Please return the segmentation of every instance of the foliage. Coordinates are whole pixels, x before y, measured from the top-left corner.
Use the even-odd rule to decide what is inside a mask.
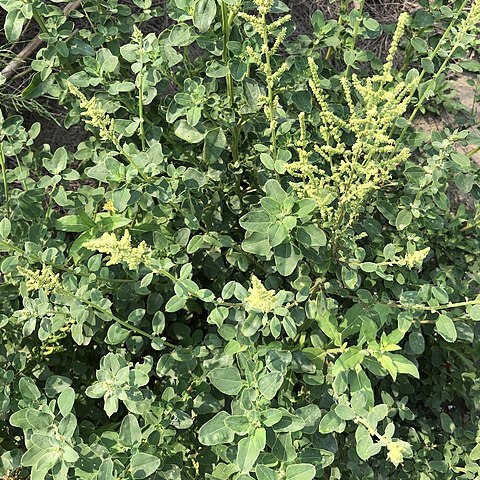
[[[0,118],[0,155],[4,201],[1,208],[0,421],[1,472],[6,478],[111,480],[116,479],[305,480],[322,479],[474,479],[480,477],[479,274],[480,181],[478,167],[457,145],[479,143],[469,130],[435,132],[427,139],[410,125],[449,70],[460,68],[455,60],[477,45],[480,1],[449,7],[438,1],[399,19],[385,63],[357,47],[357,40],[378,35],[383,27],[359,9],[343,10],[338,21],[326,21],[319,11],[312,16],[313,36],[293,38],[294,27],[285,4],[277,0],[171,0],[166,7],[173,25],[159,33],[142,33],[142,26],[163,13],[148,0],[134,0],[134,9],[116,0],[86,1],[68,20],[55,2],[5,0],[7,40],[16,42],[30,18],[38,22],[45,45],[30,65],[35,73],[21,96],[26,100],[53,98],[66,108],[66,127],[82,122],[91,136],[74,151],[35,144],[41,125],[24,126],[22,116],[4,112]],[[446,23],[443,33],[426,40],[434,18]],[[452,188],[474,201],[452,206]],[[397,51],[404,48],[405,63],[395,68]],[[84,17],[90,26],[76,30],[74,21]],[[415,61],[421,68],[404,68]]]

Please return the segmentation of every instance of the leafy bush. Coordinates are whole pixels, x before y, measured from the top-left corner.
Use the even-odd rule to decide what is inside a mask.
[[[115,0],[87,1],[68,19],[54,3],[1,1],[6,12],[5,35],[13,43],[20,38],[24,24],[34,17],[46,42],[31,65],[34,74],[22,95],[25,100],[53,97],[67,109],[66,127],[82,122],[90,135],[75,151],[38,145],[39,123],[26,128],[20,115],[2,114],[0,133],[4,199],[0,224],[1,284],[0,452],[3,478],[160,479],[260,480],[365,479],[474,479],[480,477],[480,385],[478,349],[480,345],[479,206],[451,205],[452,188],[478,202],[480,191],[478,166],[456,147],[462,142],[479,142],[468,130],[434,132],[428,140],[410,126],[449,69],[459,70],[455,59],[477,45],[480,2],[451,8],[439,2],[410,16],[401,13],[384,63],[356,45],[359,38],[376,38],[383,26],[362,12],[363,4],[336,22],[314,13],[312,37],[296,37],[287,7],[280,1],[176,0],[167,4],[172,25],[159,33],[142,33],[142,24],[156,21],[162,13],[148,0],[135,0],[135,10]],[[448,22],[443,34],[427,40],[427,17]],[[406,46],[407,65],[415,61],[420,69],[397,67],[397,51]],[[91,27],[75,29],[75,20],[85,17]]]

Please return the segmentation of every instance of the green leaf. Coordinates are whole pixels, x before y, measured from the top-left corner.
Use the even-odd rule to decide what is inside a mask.
[[[362,362],[366,354],[364,351],[356,347],[352,347],[346,352],[340,355],[335,361],[332,371],[332,375],[336,376],[342,371],[347,371],[353,369],[354,367]]]
[[[174,25],[171,29],[168,39],[171,47],[182,47],[190,45],[194,41],[196,37],[192,28],[188,25],[179,23]]]
[[[476,461],[480,460],[480,443],[473,448],[469,455],[469,456],[472,461]]]
[[[383,355],[390,357],[389,358],[392,360],[393,364],[399,373],[412,375],[416,378],[419,378],[419,373],[417,368],[415,364],[411,361],[401,355],[389,353],[388,352]]]
[[[260,210],[254,210],[241,217],[239,221],[240,224],[245,230],[264,234],[267,230],[271,223],[271,219],[267,212]]]
[[[71,412],[75,399],[75,392],[72,387],[68,387],[61,392],[57,400],[58,406],[62,415],[65,416]]]
[[[84,232],[90,229],[95,223],[86,221],[85,217],[80,215],[67,215],[60,218],[55,221],[55,226],[57,230],[71,232]]]
[[[385,404],[378,404],[380,405],[376,405],[373,409],[369,411],[367,418],[368,423],[372,428],[376,429],[376,428],[378,424],[379,423],[385,419],[388,413],[388,406]]]
[[[30,82],[27,87],[22,90],[21,97],[26,100],[29,100],[40,97],[49,91],[53,84],[55,78],[52,74],[46,78],[42,74],[42,72],[36,72],[31,78]]]
[[[226,411],[221,411],[199,428],[198,439],[201,444],[209,446],[231,443],[234,440],[235,432],[225,425],[225,420],[230,416]]]
[[[165,311],[171,313],[176,312],[180,310],[185,306],[187,300],[188,299],[184,297],[180,297],[176,295],[173,295],[168,301],[165,306]]]
[[[201,123],[199,123],[194,127],[190,126],[184,119],[180,120],[175,129],[175,135],[185,141],[194,144],[199,143],[206,137],[205,129]]]
[[[99,219],[95,225],[95,230],[101,232],[110,232],[116,229],[130,224],[131,220],[127,218],[122,215],[110,215],[107,217],[101,217],[101,213],[97,217]]]
[[[345,50],[343,55],[344,61],[347,66],[353,66],[356,60],[356,55],[355,51],[351,50]]]
[[[467,306],[466,311],[473,321],[480,321],[480,304],[475,304],[477,305],[471,305]]]
[[[142,439],[142,434],[137,420],[135,416],[131,414],[127,414],[123,420],[120,426],[119,437],[120,442],[127,447],[131,447],[140,443]]]
[[[251,337],[261,328],[262,324],[263,315],[258,312],[251,312],[242,324],[241,328],[241,332],[247,337]]]
[[[360,264],[360,268],[365,272],[368,273],[372,273],[376,271],[378,267],[376,263],[370,262],[363,262]]]
[[[58,174],[62,172],[66,167],[68,158],[67,151],[65,147],[59,147],[55,152],[52,158],[46,157],[43,161],[44,166],[50,173],[54,174]]]
[[[232,76],[235,81],[240,82],[244,79],[246,74],[248,70],[248,66],[245,62],[238,60],[234,59],[229,63],[230,72]]]
[[[258,480],[278,480],[278,477],[276,472],[267,466],[265,465],[257,465],[255,469],[255,472],[257,476]]]
[[[316,471],[315,466],[310,464],[304,463],[300,463],[302,464],[289,465],[286,470],[286,475],[285,480],[311,480],[315,477]]]
[[[364,18],[363,21],[364,26],[369,30],[374,32],[378,30],[380,27],[380,26],[379,22],[372,18]]]
[[[242,388],[243,385],[239,370],[237,368],[232,366],[233,367],[228,367],[216,368],[209,372],[208,375],[209,378],[212,383],[219,391],[228,395],[234,396],[238,394]]]
[[[294,432],[301,431],[305,427],[305,423],[304,419],[300,416],[291,414],[283,410],[281,420],[274,425],[273,428],[276,432]]]
[[[238,444],[237,456],[236,457],[236,463],[238,467],[242,473],[247,473],[251,470],[255,463],[261,451],[259,447],[253,437],[249,436],[240,440]]]
[[[275,260],[275,264],[277,268],[279,273],[283,276],[288,276],[293,273],[298,264],[303,258],[298,247],[297,247],[289,243],[282,243],[274,249]]]
[[[126,209],[131,196],[130,190],[125,187],[120,189],[116,190],[112,193],[112,198],[114,207],[118,212],[122,212]]]
[[[435,329],[447,342],[454,343],[457,339],[457,333],[454,322],[451,318],[444,314],[440,314],[437,319],[435,323]]]
[[[266,399],[271,400],[273,399],[282,385],[283,381],[283,377],[280,372],[275,371],[262,376],[258,382],[258,387],[260,392]]]
[[[344,422],[334,411],[328,411],[325,415],[321,420],[319,425],[319,429],[320,433],[327,434],[336,431],[341,427]]]
[[[5,218],[3,218],[0,222],[0,239],[5,240],[7,240],[11,232],[11,223],[9,219]]]
[[[205,71],[206,75],[211,78],[223,78],[227,76],[229,72],[229,70],[228,66],[223,63],[222,63],[218,61],[214,60],[207,63],[207,67]]]
[[[102,48],[97,51],[96,58],[99,65],[101,65],[101,70],[100,72],[103,77],[105,73],[111,73],[115,71],[119,62],[118,57],[114,56],[110,50],[106,48]]]
[[[51,398],[55,397],[63,391],[72,384],[72,380],[68,377],[57,375],[51,375],[47,380],[45,386],[45,392],[47,396]]]
[[[413,218],[411,211],[407,210],[404,209],[399,212],[396,217],[395,224],[397,229],[401,231],[402,230],[409,226]]]
[[[159,467],[161,462],[159,458],[153,455],[141,452],[134,454],[131,459],[130,463],[130,467],[131,473],[134,479],[143,479],[148,477],[154,474]]]
[[[244,415],[232,415],[224,419],[225,425],[231,429],[236,433],[243,434],[247,433],[251,425],[250,420]]]
[[[221,155],[226,147],[227,146],[227,142],[225,134],[220,127],[209,131],[208,132],[205,137],[203,152],[203,158],[206,163],[211,164],[217,163],[220,159]]]
[[[372,456],[379,452],[381,448],[380,444],[374,444],[370,434],[366,428],[362,425],[358,425],[355,435],[356,443],[356,450],[358,455],[362,460],[366,461]]]
[[[275,200],[277,203],[282,204],[287,197],[286,193],[280,185],[277,180],[271,179],[266,182],[264,188],[267,196]]]
[[[253,232],[247,234],[245,239],[242,243],[242,249],[246,252],[255,254],[261,256],[267,256],[271,251],[267,237],[263,233]]]
[[[409,335],[409,339],[408,342],[410,347],[415,354],[420,355],[424,352],[425,348],[425,340],[421,332],[413,332]]]
[[[107,334],[106,343],[110,345],[117,345],[125,341],[131,334],[131,330],[124,328],[118,323],[114,323],[108,328]]]
[[[347,405],[343,404],[339,404],[335,409],[335,413],[339,417],[344,420],[352,420],[356,417],[356,413],[355,412],[352,408]]]
[[[198,0],[195,5],[193,17],[193,23],[202,33],[207,31],[215,18],[216,12],[216,4],[215,0]]]
[[[411,44],[416,51],[422,54],[427,53],[429,49],[427,42],[422,38],[418,37],[412,37],[410,41]]]
[[[260,159],[263,165],[269,170],[275,170],[275,166],[273,158],[267,153],[261,153],[260,155]]]
[[[11,9],[7,14],[5,18],[4,27],[5,36],[9,42],[14,42],[18,40],[22,32],[25,21],[26,20],[21,10],[22,9]]]
[[[313,434],[318,431],[318,427],[320,422],[321,416],[321,409],[314,403],[301,407],[295,411],[296,416],[298,416],[302,418],[305,424],[302,428],[302,432],[306,434]]]
[[[41,431],[47,430],[53,423],[53,417],[50,413],[38,411],[31,409],[26,410],[26,419],[27,421],[33,429]]]
[[[327,241],[326,235],[323,230],[312,224],[296,228],[296,237],[299,242],[307,246],[314,247],[321,247],[326,245]]]
[[[113,474],[113,461],[109,458],[105,458],[102,462],[98,470],[97,476],[97,480],[113,480],[116,478]]]
[[[76,416],[71,413],[67,413],[58,424],[58,433],[67,439],[72,438],[75,432],[77,425],[77,421]]]
[[[31,426],[27,419],[27,411],[30,409],[23,409],[17,411],[13,413],[12,414],[9,419],[9,423],[14,426],[19,428],[26,429],[30,428]]]
[[[268,234],[269,243],[270,247],[275,247],[281,244],[288,236],[288,232],[286,228],[282,224],[278,223],[270,224],[267,232]]]
[[[297,90],[292,93],[292,101],[297,108],[301,111],[307,112],[311,112],[312,108],[312,97],[311,93],[307,90]]]
[[[33,380],[28,377],[22,377],[19,381],[19,389],[22,396],[25,400],[33,401],[39,399],[41,395],[40,391]]]

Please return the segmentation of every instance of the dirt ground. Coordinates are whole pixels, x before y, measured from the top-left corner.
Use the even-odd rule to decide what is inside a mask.
[[[453,80],[452,81],[455,92],[455,99],[466,108],[464,115],[469,117],[468,123],[472,125],[469,129],[474,136],[480,137],[480,131],[479,127],[480,119],[480,113],[478,93],[476,90],[478,87],[478,77],[464,73]],[[443,112],[442,116],[427,114],[418,118],[414,123],[416,129],[420,130],[426,133],[430,133],[433,131],[440,131],[447,127],[454,129],[458,123],[454,113]],[[459,145],[457,150],[466,154],[475,149],[479,145]],[[473,161],[480,166],[480,150],[471,156]],[[473,85],[469,82],[472,80],[477,83]]]

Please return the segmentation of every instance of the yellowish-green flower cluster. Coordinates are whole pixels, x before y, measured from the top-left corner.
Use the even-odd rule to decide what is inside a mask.
[[[256,65],[259,70],[265,75],[267,84],[268,95],[259,97],[258,102],[260,107],[264,106],[264,113],[269,122],[270,132],[272,139],[272,149],[274,152],[276,148],[275,131],[277,126],[276,113],[280,106],[279,97],[272,94],[274,85],[287,70],[289,66],[287,62],[283,62],[275,71],[272,68],[271,57],[277,53],[287,33],[287,29],[283,28],[275,35],[275,39],[271,47],[269,37],[273,31],[279,28],[291,19],[291,15],[286,15],[281,17],[274,22],[268,23],[266,17],[273,5],[273,0],[254,0],[260,15],[256,16],[243,12],[239,12],[238,16],[250,23],[255,31],[262,39],[262,44],[260,52],[255,51],[251,46],[247,46],[246,51],[250,62]]]
[[[54,353],[59,353],[65,351],[65,348],[59,342],[66,337],[72,326],[74,322],[73,319],[69,319],[65,325],[59,329],[58,333],[53,333],[42,343],[41,348],[41,354],[46,357]]]
[[[473,0],[470,10],[468,14],[461,24],[458,30],[457,35],[457,39],[461,39],[466,33],[472,30],[472,26],[474,31],[479,29],[480,17],[480,0]]]
[[[419,251],[415,251],[406,254],[404,258],[399,264],[402,265],[406,265],[409,269],[416,267],[421,269],[423,262],[429,253],[431,248],[427,247]]]
[[[398,441],[394,442],[387,442],[387,450],[388,448],[387,459],[396,467],[403,463],[404,457],[403,455],[405,451],[405,446],[404,448],[403,442]]]
[[[393,65],[393,61],[395,54],[398,49],[399,44],[400,40],[404,33],[407,24],[409,19],[408,13],[404,12],[399,15],[396,31],[395,30],[391,45],[383,69],[385,80],[389,82],[393,80],[393,78],[391,74],[391,70]]]
[[[67,83],[70,93],[80,99],[80,107],[83,109],[82,116],[86,118],[85,123],[89,124],[99,129],[99,135],[102,140],[108,140],[117,144],[118,140],[115,134],[115,128],[114,121],[99,105],[94,97],[88,99],[76,86],[69,82]]]
[[[113,265],[125,262],[130,270],[136,270],[141,263],[148,263],[150,250],[143,240],[136,248],[131,245],[131,237],[129,231],[126,229],[122,237],[119,240],[114,233],[105,233],[99,238],[86,242],[83,246],[90,250],[109,254],[111,257],[106,265]]]
[[[106,201],[103,207],[103,210],[111,213],[115,213],[116,211],[112,200]]]
[[[133,27],[133,32],[131,38],[132,42],[139,46],[139,47],[143,47],[143,34],[139,28],[135,25]]]
[[[33,270],[19,266],[18,265],[17,270],[25,279],[27,291],[36,291],[43,289],[47,295],[61,289],[61,286],[59,274],[54,272],[51,266],[43,265],[41,270]]]
[[[249,294],[244,301],[247,307],[247,308],[259,311],[264,313],[268,313],[273,311],[276,305],[276,299],[274,290],[267,290],[260,280],[256,276],[252,276],[252,282],[251,286],[248,290]]]
[[[396,119],[404,115],[410,99],[409,95],[417,85],[416,80],[409,84],[402,82],[392,85],[391,62],[408,19],[408,14],[401,14],[387,62],[384,67],[382,74],[367,78],[363,82],[354,74],[350,83],[344,76],[341,82],[350,116],[345,120],[337,116],[328,105],[326,97],[322,89],[317,66],[312,58],[309,58],[311,77],[309,85],[319,105],[319,115],[322,123],[319,129],[320,143],[312,146],[320,157],[320,164],[313,164],[310,159],[313,152],[308,149],[303,118],[299,118],[301,137],[297,144],[298,161],[292,162],[286,166],[288,172],[294,177],[301,178],[302,182],[291,184],[299,195],[309,197],[315,200],[325,225],[340,233],[350,226],[361,212],[368,198],[388,180],[394,168],[409,157],[409,151],[406,147],[397,152],[395,140],[389,136]],[[341,139],[346,131],[354,134],[355,142],[350,148]]]
[[[266,15],[271,9],[273,5],[274,1],[275,0],[253,0],[255,4],[256,4],[260,14],[262,15]]]

